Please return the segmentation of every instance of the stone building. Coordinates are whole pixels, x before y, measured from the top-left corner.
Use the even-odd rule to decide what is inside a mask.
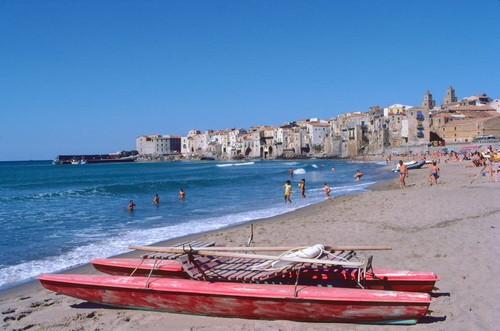
[[[487,136],[492,135],[496,137],[500,137],[500,116],[495,117],[477,118],[454,120],[443,126],[443,137],[446,142],[471,142],[475,138],[482,136]]]
[[[181,137],[156,134],[146,136],[141,136],[136,139],[136,148],[139,155],[155,157],[168,155],[181,153]]]
[[[422,107],[426,109],[432,109],[436,106],[435,102],[432,98],[432,94],[430,94],[429,90],[429,88],[424,96],[424,99],[422,103]]]
[[[429,142],[430,134],[430,124],[429,109],[424,107],[420,107],[416,106],[411,108],[407,110],[406,115],[407,131],[405,135],[402,136],[406,138],[408,144],[411,145],[427,144]]]
[[[444,108],[451,105],[457,104],[457,98],[455,95],[455,91],[452,87],[451,84],[448,89],[446,91],[446,95],[445,95],[443,104],[441,104],[441,108]]]

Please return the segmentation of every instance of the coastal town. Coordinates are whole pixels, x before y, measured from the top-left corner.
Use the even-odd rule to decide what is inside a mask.
[[[144,135],[136,138],[136,147],[140,160],[187,159],[217,160],[242,159],[269,159],[315,157],[354,157],[366,155],[400,153],[425,153],[429,147],[453,144],[496,141],[500,134],[500,98],[493,99],[485,94],[476,94],[458,99],[451,84],[447,89],[442,103],[437,104],[429,90],[424,95],[421,105],[415,106],[396,103],[386,107],[372,106],[366,112],[356,111],[341,114],[328,120],[317,118],[299,119],[276,126],[262,125],[253,126],[248,129],[238,128],[204,131],[191,129],[186,136],[177,136],[157,134]]]

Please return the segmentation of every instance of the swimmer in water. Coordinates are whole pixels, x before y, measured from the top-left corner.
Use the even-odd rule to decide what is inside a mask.
[[[293,168],[290,168],[289,170],[291,178],[292,176],[293,178],[293,171],[294,173]]]
[[[154,198],[153,204],[159,204],[159,197],[157,193]]]
[[[133,211],[134,210],[134,206],[136,206],[133,202],[133,200],[130,200],[130,202],[127,208],[128,208],[129,211]]]
[[[292,189],[290,180],[287,180],[285,185],[279,188],[285,188],[285,192],[284,203],[286,206],[287,202],[288,201],[289,201],[291,205],[292,201],[290,199],[290,195],[292,191]]]
[[[357,181],[361,180],[360,179],[363,175],[359,170],[357,170],[355,176]]]
[[[179,194],[179,199],[184,201],[185,199],[185,193],[181,187]]]

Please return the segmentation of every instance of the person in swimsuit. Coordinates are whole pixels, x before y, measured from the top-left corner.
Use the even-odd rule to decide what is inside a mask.
[[[306,198],[305,193],[305,179],[303,179],[299,182],[299,186],[301,189],[301,198]]]
[[[403,162],[401,159],[398,163],[399,163],[400,167],[399,171],[400,183],[400,188],[405,188],[405,180],[408,176],[408,171],[407,167]]]
[[[323,183],[324,188],[321,190],[325,192],[325,197],[328,198],[330,197],[331,188],[328,187],[326,182]]]
[[[359,170],[357,170],[355,176],[357,181],[361,180],[360,179],[363,175]]]
[[[289,170],[291,178],[292,176],[293,178],[293,172],[294,174],[293,168],[290,168]]]
[[[179,199],[183,201],[185,200],[185,193],[181,187],[179,194]]]
[[[285,188],[285,195],[284,200],[285,206],[287,203],[287,199],[290,203],[291,205],[292,201],[290,199],[290,195],[292,191],[291,183],[290,180],[287,180],[285,185],[279,188]]]
[[[437,180],[439,177],[439,169],[436,164],[437,164],[436,161],[433,161],[433,165],[430,170],[430,185],[436,184],[437,186]]]
[[[130,202],[127,208],[128,208],[128,210],[132,212],[134,210],[134,206],[136,206],[133,202],[133,200],[130,200]]]
[[[157,193],[154,198],[153,204],[159,204],[159,197]]]

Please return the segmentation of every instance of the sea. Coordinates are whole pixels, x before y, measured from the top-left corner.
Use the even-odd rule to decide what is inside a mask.
[[[326,182],[332,189],[333,196],[362,192],[376,182],[395,177],[392,172],[379,170],[386,162],[352,162],[340,160],[311,159],[295,161],[247,161],[235,162],[195,161],[62,165],[52,165],[50,161],[0,162],[0,289],[5,289],[33,279],[43,273],[53,273],[82,265],[94,258],[103,258],[127,252],[129,245],[144,245],[239,224],[284,213],[325,200],[322,183]],[[292,204],[284,205],[284,183],[290,179],[293,190],[291,196]],[[298,183],[303,178],[306,182],[306,199],[301,199]],[[358,182],[353,176],[358,169],[365,175]],[[181,188],[186,192],[185,201],[177,199]],[[131,199],[136,205],[133,212],[126,209]],[[155,194],[159,194],[159,205],[152,204]],[[294,176],[289,175],[292,167]]]

